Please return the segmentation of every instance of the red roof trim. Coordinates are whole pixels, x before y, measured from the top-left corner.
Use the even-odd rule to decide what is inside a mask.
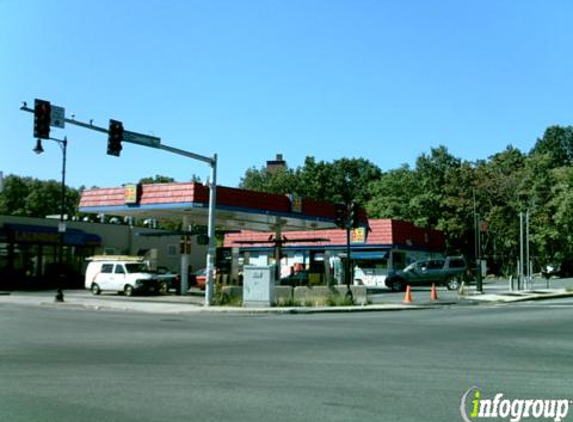
[[[367,241],[363,246],[382,245],[405,245],[417,247],[425,247],[430,249],[445,250],[445,237],[442,231],[417,227],[412,223],[398,220],[386,219],[369,219],[371,230],[368,234]],[[285,235],[290,241],[300,238],[324,238],[330,240],[327,242],[299,243],[289,242],[287,246],[308,245],[316,246],[341,245],[346,244],[346,231],[341,229],[331,230],[303,231],[292,231]],[[266,232],[243,231],[239,233],[232,233],[225,236],[224,247],[270,246],[266,243],[247,245],[236,243],[242,241],[266,241],[272,233]],[[353,244],[354,248],[361,244]]]

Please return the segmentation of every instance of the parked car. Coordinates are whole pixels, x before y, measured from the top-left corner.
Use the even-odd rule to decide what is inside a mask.
[[[206,285],[206,268],[204,268],[197,270],[193,275],[194,281],[194,285],[201,289],[205,289]]]
[[[181,277],[179,274],[171,272],[167,267],[163,266],[159,266],[155,272],[156,276],[159,281],[159,292],[164,295],[174,288],[179,294],[181,287]]]
[[[164,267],[158,267],[157,271],[159,280],[162,284],[161,293],[165,293],[172,289],[176,290],[177,294],[181,294],[181,276],[171,272]],[[206,283],[206,269],[204,268],[188,273],[188,287],[197,287],[201,289],[205,289]]]
[[[463,276],[467,269],[467,263],[462,257],[448,257],[441,259],[429,259],[415,262],[409,265],[403,270],[391,271],[386,279],[386,285],[394,291],[403,291],[407,285],[429,285],[434,283],[438,285],[444,285],[450,290],[454,290],[460,288]]]
[[[137,293],[158,293],[160,289],[159,282],[156,274],[152,273],[144,263],[136,259],[116,259],[105,257],[102,259],[94,259],[88,264],[84,284],[85,288],[91,290],[92,294],[98,295],[103,291],[114,291],[119,293],[123,293],[127,296],[131,296]]]

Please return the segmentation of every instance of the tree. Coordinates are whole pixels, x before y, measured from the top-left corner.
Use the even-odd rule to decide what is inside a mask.
[[[26,197],[28,196],[30,188],[31,178],[23,178],[13,175],[9,175],[4,178],[3,188],[0,194],[0,214],[19,216],[27,216],[26,205]]]
[[[355,201],[364,206],[370,196],[369,184],[380,177],[382,171],[369,161],[365,159],[340,159],[330,163],[323,161],[317,162],[314,157],[308,156],[305,160],[304,165],[293,171],[287,168],[276,172],[268,172],[265,167],[258,170],[254,168],[248,169],[241,181],[240,187],[246,189],[279,194],[296,193],[306,198],[336,202],[346,202]]]
[[[413,213],[412,201],[420,192],[420,187],[415,173],[408,165],[404,164],[400,169],[391,170],[382,174],[380,178],[370,184],[369,200],[366,205],[366,209],[370,218],[391,218],[409,221],[415,221],[418,216]]]
[[[4,184],[2,192],[0,192],[0,213],[9,215],[44,218],[48,215],[59,215],[61,211],[61,183],[54,180],[43,181],[27,177],[21,177],[13,175],[8,175],[4,180]],[[76,215],[78,211],[79,200],[80,194],[78,190],[66,186],[65,191],[64,215],[72,216]]]
[[[556,126],[549,126],[546,130],[542,138],[538,139],[530,155],[542,154],[546,154],[551,157],[552,167],[556,167],[569,166],[573,164],[573,127],[571,126],[564,127]]]
[[[378,180],[382,173],[379,168],[368,160],[362,158],[354,159],[339,159],[329,163],[323,161],[317,162],[314,157],[308,156],[305,161],[304,166],[298,169],[299,191],[302,196],[318,200],[325,200],[340,203],[348,203],[354,201],[364,207],[370,198],[370,184]]]
[[[486,166],[484,161],[473,163],[464,161],[457,167],[452,167],[446,173],[442,197],[441,212],[438,228],[446,233],[447,248],[450,253],[461,254],[467,257],[474,257],[476,252],[475,233],[476,189],[480,174]]]
[[[431,148],[430,155],[422,154],[416,161],[416,177],[420,185],[420,192],[412,201],[412,206],[416,207],[415,213],[418,217],[417,220],[422,226],[431,227],[438,227],[441,218],[445,186],[448,172],[460,166],[461,160],[450,154],[445,146],[440,146],[437,148]]]
[[[171,177],[167,176],[159,175],[157,175],[153,177],[145,177],[140,179],[139,182],[141,184],[151,184],[166,183],[170,183],[175,182],[175,179]]]
[[[173,178],[169,176],[161,175],[154,175],[156,176],[151,176],[145,177],[140,179],[138,183],[143,184],[150,184],[169,183],[173,183],[177,181]],[[201,178],[197,175],[193,174],[190,181],[193,182],[201,182]]]
[[[245,175],[241,180],[240,187],[249,190],[279,194],[291,193],[295,193],[297,184],[295,173],[291,170],[287,169],[282,169],[274,172],[270,172],[265,168],[258,169],[252,168],[246,171]]]
[[[564,167],[553,170],[554,184],[551,190],[551,198],[548,203],[549,207],[554,213],[550,221],[549,232],[547,236],[554,247],[548,247],[546,253],[545,262],[556,260],[559,261],[573,261],[573,167]]]
[[[406,164],[397,170],[392,170],[382,175],[371,187],[371,197],[367,207],[369,214],[377,217],[392,218],[411,221],[420,226],[432,228],[459,227],[460,223],[453,221],[457,218],[457,214],[449,214],[447,224],[444,219],[447,203],[447,183],[457,184],[453,176],[461,164],[461,160],[450,154],[445,146],[441,146],[437,148],[432,148],[429,154],[421,154],[416,161],[416,168],[412,170]],[[454,202],[450,199],[450,206]]]

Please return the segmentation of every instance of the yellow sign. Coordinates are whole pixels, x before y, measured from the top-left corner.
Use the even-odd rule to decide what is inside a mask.
[[[351,231],[351,243],[365,243],[366,241],[366,229],[363,227],[358,227],[360,228],[356,228]]]
[[[124,186],[124,196],[125,204],[137,204],[139,199],[138,196],[138,185],[136,184],[127,184],[125,185]]]
[[[294,212],[301,213],[302,211],[302,196],[295,194],[290,194],[291,206],[291,211]]]

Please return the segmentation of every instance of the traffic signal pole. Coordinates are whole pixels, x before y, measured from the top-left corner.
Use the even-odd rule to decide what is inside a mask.
[[[211,179],[209,182],[209,189],[210,193],[209,198],[208,233],[209,240],[206,267],[206,283],[205,306],[209,306],[212,304],[214,295],[214,279],[215,257],[216,248],[215,241],[215,233],[216,217],[215,213],[216,203],[216,198],[217,156],[215,153],[212,158],[162,144],[159,138],[133,132],[124,131],[124,135],[123,142],[131,143],[163,150],[175,154],[206,163],[211,167]],[[63,117],[63,120],[67,123],[110,135],[109,134],[109,129],[93,125],[91,121],[87,123]],[[25,103],[19,110],[34,113],[34,109],[30,108]]]
[[[340,228],[346,230],[346,264],[344,270],[344,279],[348,289],[348,293],[346,294],[352,295],[350,287],[353,283],[354,274],[351,256],[351,231],[359,226],[359,208],[358,204],[354,202],[349,202],[351,203],[336,204],[335,215],[335,224]]]
[[[214,154],[212,163],[210,163],[211,169],[211,179],[209,183],[210,194],[209,199],[208,236],[209,240],[208,247],[206,273],[206,281],[205,306],[209,306],[213,303],[214,293],[214,280],[215,258],[216,251],[215,238],[215,219],[216,197],[217,169],[217,154]]]

